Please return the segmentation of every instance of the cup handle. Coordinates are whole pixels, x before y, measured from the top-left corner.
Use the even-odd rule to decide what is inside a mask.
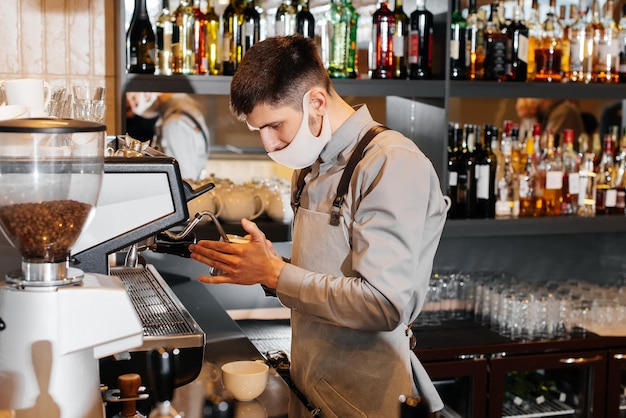
[[[451,199],[449,196],[445,195],[444,194],[443,199],[445,203],[446,208],[446,212],[448,212],[450,210],[452,203]]]
[[[215,212],[213,212],[213,216],[214,214],[216,218],[219,218],[220,217],[220,213],[222,213],[222,208],[224,205],[221,197],[217,193],[213,199],[215,202]]]
[[[214,197],[215,208],[214,215],[217,217],[219,217],[221,213],[222,205],[222,201],[219,195],[215,194]]]
[[[260,204],[259,206],[259,210],[253,214],[253,216],[248,219],[253,220],[259,217],[265,210],[265,204],[264,200],[260,194],[254,194],[253,197],[254,200],[258,200]]]

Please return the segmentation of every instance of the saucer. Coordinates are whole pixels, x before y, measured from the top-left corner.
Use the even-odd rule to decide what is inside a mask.
[[[28,107],[20,105],[5,105],[0,107],[0,120],[4,120],[25,118],[29,117],[29,111]]]

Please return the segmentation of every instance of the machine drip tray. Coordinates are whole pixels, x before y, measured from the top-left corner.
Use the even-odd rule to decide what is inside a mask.
[[[120,278],[142,323],[144,330],[144,345],[136,350],[143,350],[163,345],[174,348],[201,347],[205,346],[205,334],[157,271],[152,265],[134,268],[122,267],[111,269],[111,274]]]

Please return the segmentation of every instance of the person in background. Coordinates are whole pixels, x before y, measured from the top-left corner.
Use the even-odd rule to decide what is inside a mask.
[[[542,132],[548,131],[560,135],[566,129],[574,129],[574,138],[578,138],[582,133],[586,133],[586,128],[580,111],[576,105],[568,100],[559,100],[543,98],[518,98],[516,104],[516,111],[522,122],[528,124],[532,122],[541,124]]]
[[[208,239],[189,246],[193,259],[223,271],[223,276],[198,276],[204,283],[260,284],[291,310],[291,377],[297,390],[292,390],[289,418],[311,417],[310,411],[321,407],[321,417],[393,417],[399,414],[399,395],[418,392],[433,412],[444,406],[430,378],[412,350],[412,324],[420,312],[427,294],[434,258],[446,218],[447,204],[440,187],[440,182],[430,161],[412,141],[396,131],[388,130],[378,133],[362,152],[355,150],[360,142],[381,126],[372,117],[366,105],[352,107],[338,95],[327,73],[313,41],[297,35],[267,38],[247,51],[231,82],[230,110],[252,130],[259,131],[263,146],[273,160],[294,170],[292,181],[292,204],[295,214],[293,229],[291,261],[279,257],[256,224],[246,219],[240,221],[251,241],[239,245]],[[343,172],[351,173],[346,164],[353,155],[359,161],[349,177],[347,194],[336,193]],[[302,393],[308,402],[299,402],[298,393]]]
[[[181,93],[128,92],[127,97],[127,131],[130,136],[141,141],[151,141],[151,146],[172,157],[178,161],[181,174],[184,179],[198,180],[205,176],[205,166],[209,155],[210,147],[209,132],[201,106],[197,101],[187,94]]]

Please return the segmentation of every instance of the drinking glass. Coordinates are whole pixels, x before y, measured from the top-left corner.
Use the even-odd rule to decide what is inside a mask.
[[[74,105],[74,118],[77,119],[102,123],[105,118],[106,107],[104,99],[106,90],[105,87],[97,86],[95,87],[87,85],[73,85]]]
[[[46,112],[49,117],[63,118],[67,118],[71,117],[72,107],[71,109],[72,96],[67,94],[67,91],[65,87],[53,87],[51,91],[50,98],[46,107]]]

